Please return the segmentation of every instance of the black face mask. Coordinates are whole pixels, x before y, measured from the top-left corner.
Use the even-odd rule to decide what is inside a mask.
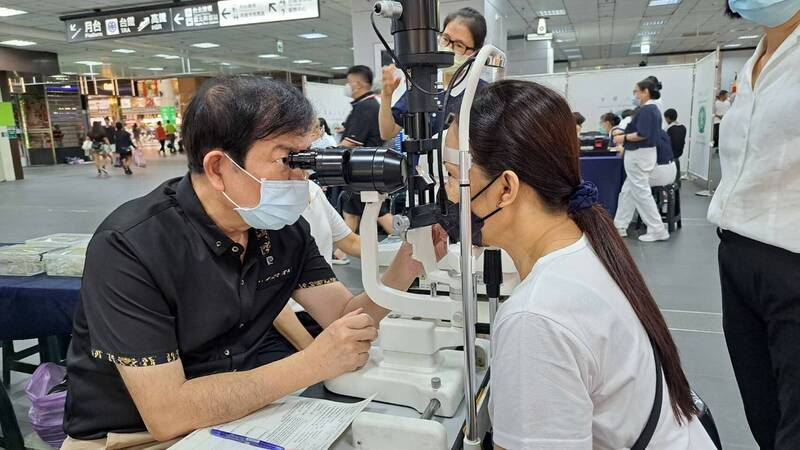
[[[440,200],[443,195],[447,208],[447,214],[439,218],[438,222],[448,234],[450,241],[455,243],[460,241],[460,222],[459,224],[460,210],[459,203],[452,202],[446,195],[445,191],[440,190],[438,194]],[[479,217],[473,212],[471,212],[471,220],[472,244],[476,246],[482,246],[482,228],[486,220],[498,212],[503,208],[498,207],[494,211],[483,217]],[[472,197],[470,201],[473,201],[492,185],[499,175]]]

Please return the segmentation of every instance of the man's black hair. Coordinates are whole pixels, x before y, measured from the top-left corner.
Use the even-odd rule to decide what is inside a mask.
[[[604,114],[601,116],[601,121],[608,122],[612,124],[612,126],[618,126],[621,121],[620,117],[613,113],[613,112],[609,112]]]
[[[672,108],[668,108],[664,113],[664,117],[671,120],[672,121],[676,121],[678,116],[677,111]]]
[[[221,76],[206,81],[191,100],[183,116],[183,145],[187,153],[190,171],[203,174],[203,159],[208,152],[214,149],[221,149],[242,167],[248,151],[257,140],[288,134],[303,134],[311,129],[316,117],[313,107],[297,88],[282,82],[249,75]]]
[[[116,130],[122,130],[123,128],[123,124],[120,122],[116,122],[115,126]]]
[[[584,123],[586,119],[581,113],[577,112],[573,112],[576,122],[577,125],[580,126]]]
[[[634,111],[633,109],[624,109],[620,114],[621,118],[623,119],[633,115]]]
[[[723,97],[723,96],[728,94],[728,91],[723,89],[724,90],[720,90],[717,96],[719,98]]]
[[[486,21],[483,15],[475,9],[469,7],[465,7],[448,15],[443,21],[442,30],[444,30],[451,21],[460,20],[464,22],[473,38],[474,42],[474,50],[479,50],[484,44],[487,33],[487,26]]]
[[[346,74],[347,75],[355,74],[359,76],[371,87],[373,82],[373,75],[372,71],[368,66],[362,65],[356,65],[349,68]]]

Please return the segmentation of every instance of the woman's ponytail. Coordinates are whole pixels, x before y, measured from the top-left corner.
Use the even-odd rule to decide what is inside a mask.
[[[662,363],[665,378],[671,398],[672,408],[679,423],[691,420],[698,412],[692,399],[689,384],[681,367],[679,354],[665,321],[641,274],[607,211],[600,205],[596,203],[590,207],[571,212],[570,216],[587,237],[592,248],[612,278],[623,292],[650,339],[654,344]]]

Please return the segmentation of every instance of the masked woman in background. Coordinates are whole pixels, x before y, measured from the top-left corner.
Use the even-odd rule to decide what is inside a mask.
[[[492,329],[491,415],[496,448],[618,449],[631,447],[644,430],[657,393],[656,355],[663,369],[662,400],[657,426],[647,448],[704,450],[716,448],[696,417],[697,411],[673,341],[661,313],[609,215],[596,201],[598,192],[593,184],[581,181],[578,143],[575,137],[574,118],[565,99],[553,91],[535,83],[509,80],[488,85],[477,97],[471,109],[469,136],[473,164],[470,170],[473,221],[474,243],[502,248],[511,256],[522,281],[500,308]],[[447,197],[455,200],[458,192],[457,167],[448,163]],[[457,133],[451,128],[445,145],[458,148]]]
[[[454,64],[442,70],[444,86],[448,86],[457,69],[471,56],[475,55],[483,45],[487,34],[486,20],[479,12],[472,8],[465,7],[447,16],[443,23],[443,31],[439,36],[439,43],[440,51],[454,52]],[[408,112],[408,100],[406,92],[392,107],[392,97],[401,82],[401,78],[397,76],[397,70],[393,64],[383,68],[383,88],[381,92],[381,104],[379,118],[381,139],[388,140],[392,139],[402,130],[403,120],[402,116]],[[431,118],[432,134],[438,133],[442,118],[446,118],[450,112],[458,113],[466,84],[462,77],[459,77],[461,81],[451,89],[450,97],[447,102],[447,110]],[[444,102],[444,93],[440,93],[437,97],[437,101],[441,106]],[[479,86],[484,86],[485,82],[481,81]],[[461,72],[466,75],[467,71]]]

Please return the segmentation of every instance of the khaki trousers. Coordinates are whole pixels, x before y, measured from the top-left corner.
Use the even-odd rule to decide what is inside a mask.
[[[121,449],[130,450],[159,450],[166,449],[170,446],[178,442],[181,438],[177,438],[170,441],[162,442],[157,442],[149,432],[139,432],[137,433],[108,433],[107,437],[103,439],[91,440],[79,440],[68,437],[62,445],[61,450],[117,450]]]

